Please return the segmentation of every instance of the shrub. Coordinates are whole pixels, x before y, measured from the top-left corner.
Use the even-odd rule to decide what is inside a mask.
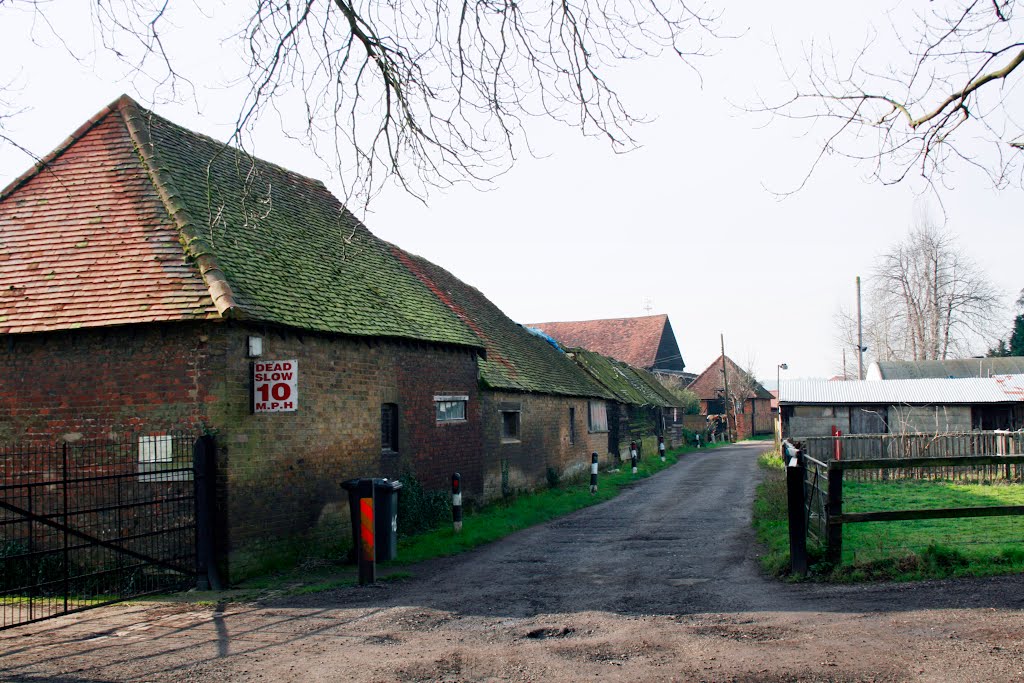
[[[403,536],[410,536],[436,528],[451,519],[451,506],[450,493],[443,490],[425,490],[413,473],[406,473],[401,476],[402,487],[399,493],[398,506],[398,533]]]

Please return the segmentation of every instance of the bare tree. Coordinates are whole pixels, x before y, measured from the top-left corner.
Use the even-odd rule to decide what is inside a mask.
[[[248,20],[241,26],[226,27],[248,64],[234,141],[241,145],[243,132],[268,111],[278,115],[287,131],[308,144],[339,171],[349,199],[369,199],[391,178],[419,197],[429,188],[464,181],[485,183],[509,168],[518,155],[529,151],[524,122],[531,117],[547,117],[608,141],[618,151],[635,146],[630,127],[639,120],[620,98],[607,76],[615,63],[672,51],[692,66],[692,58],[704,54],[704,41],[714,36],[719,15],[704,5],[671,0],[622,0],[612,3],[589,0],[463,0],[454,4],[432,0],[249,0]],[[203,79],[203,75],[179,73],[177,57],[165,48],[167,35],[175,30],[175,11],[189,4],[172,0],[96,0],[91,4],[96,41],[172,98]],[[5,7],[35,11],[44,29],[56,8],[39,0],[0,0],[0,21]]]
[[[788,73],[794,90],[787,96],[763,100],[757,110],[826,127],[821,150],[807,177],[825,156],[835,153],[869,163],[873,178],[887,184],[900,182],[912,175],[922,175],[933,187],[962,162],[985,172],[996,186],[1024,185],[1021,162],[1024,157],[1024,121],[1018,115],[1022,95],[1014,90],[1024,70],[1024,18],[1016,16],[1015,0],[939,0],[893,10],[883,35],[876,34],[860,52],[843,56],[814,45],[805,50],[804,64]],[[897,41],[903,54],[894,59],[885,45],[890,40]]]
[[[950,235],[923,216],[906,238],[878,257],[872,271],[865,326],[867,344],[875,360],[938,360],[970,354],[972,345],[988,337],[1001,309],[999,293]],[[848,341],[856,328],[847,313],[838,315],[840,340]]]

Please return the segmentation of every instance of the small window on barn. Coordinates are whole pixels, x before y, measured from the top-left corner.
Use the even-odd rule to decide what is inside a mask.
[[[725,414],[726,411],[724,399],[709,399],[707,402],[707,415],[720,415]]]
[[[503,442],[518,442],[520,439],[520,411],[501,411],[502,423],[502,428],[501,437]]]
[[[434,396],[436,421],[441,423],[466,421],[466,409],[468,401],[468,396]]]
[[[576,424],[575,407],[569,407],[569,441],[570,445],[575,444],[576,440]]]
[[[398,452],[398,408],[396,404],[390,403],[386,403],[381,405],[381,450],[385,453],[393,454]]]
[[[604,401],[590,401],[588,415],[588,430],[591,432],[608,432],[608,422],[607,418],[606,405]]]
[[[177,438],[170,435],[139,436],[138,448],[139,480],[143,482],[184,481],[192,480],[191,439]]]

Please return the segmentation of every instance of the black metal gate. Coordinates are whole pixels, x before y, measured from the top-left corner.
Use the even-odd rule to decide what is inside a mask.
[[[193,451],[197,441],[191,434],[135,435],[115,441],[71,442],[41,445],[0,446],[0,630],[136,597],[195,585],[197,570],[196,482]]]

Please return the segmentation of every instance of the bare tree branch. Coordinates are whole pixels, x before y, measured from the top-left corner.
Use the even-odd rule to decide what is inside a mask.
[[[1024,185],[1022,169],[1024,125],[1017,116],[1021,95],[1016,90],[1024,61],[1024,21],[1014,15],[1015,0],[936,0],[912,19],[894,20],[889,36],[903,47],[902,61],[881,48],[875,50],[875,39],[846,61],[833,52],[811,45],[802,68],[788,71],[793,90],[789,96],[764,98],[749,110],[787,119],[833,126],[824,136],[819,156],[812,162],[808,174],[812,174],[824,155],[837,154],[871,164],[871,177],[887,185],[918,175],[934,188],[943,183],[946,175],[963,164],[986,173],[995,186]],[[805,176],[797,189],[808,182]]]

